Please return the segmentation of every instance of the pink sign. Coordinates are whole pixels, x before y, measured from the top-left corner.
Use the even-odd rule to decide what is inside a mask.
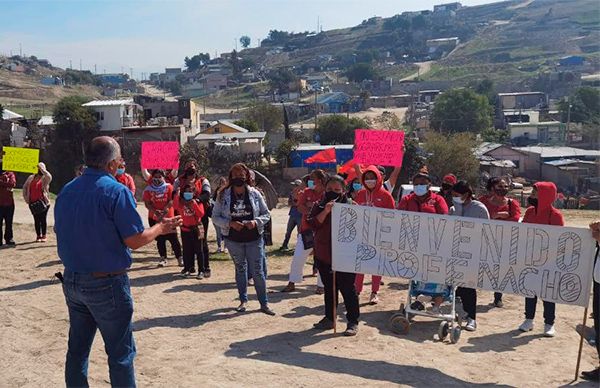
[[[179,165],[179,142],[143,142],[141,145],[142,154],[141,167],[145,169],[178,169]]]
[[[402,163],[404,151],[404,139],[405,135],[404,131],[374,130],[361,129],[355,131],[355,138],[354,159],[356,163],[368,165],[375,165],[401,167]]]

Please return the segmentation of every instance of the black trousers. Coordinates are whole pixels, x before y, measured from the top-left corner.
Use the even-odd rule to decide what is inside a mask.
[[[342,295],[344,300],[344,304],[346,308],[346,317],[348,324],[358,324],[359,314],[359,302],[354,283],[355,281],[355,273],[335,272],[336,291],[334,296],[333,285],[333,274],[331,265],[323,262],[316,259],[315,262],[321,277],[324,287],[325,316],[332,321],[334,320],[333,311],[333,306],[338,304],[338,290]]]
[[[543,301],[544,315],[544,323],[549,325],[553,325],[555,320],[555,303],[551,302]],[[537,297],[531,298],[525,298],[525,315],[526,319],[534,319],[536,311]]]
[[[476,289],[461,287],[458,287],[456,291],[456,296],[461,298],[463,306],[464,311],[468,314],[468,317],[474,320],[476,319],[477,294]]]
[[[204,265],[202,270],[203,272],[210,271],[209,254],[209,250],[207,238],[208,230],[210,221],[208,216],[205,215],[201,220],[204,230],[204,239],[202,240],[203,260]]]
[[[199,272],[205,272],[204,264],[205,265],[204,261],[203,242],[199,239],[196,229],[191,231],[182,231],[181,234],[183,249],[183,256],[184,270],[194,272],[195,270],[195,261],[197,261],[198,269]]]
[[[494,302],[501,301],[502,299],[503,294],[499,292],[494,292]]]
[[[33,215],[34,219],[34,223],[36,234],[36,236],[41,237],[46,235],[47,233],[47,216],[49,208],[49,206],[45,211],[36,215],[35,214]]]
[[[181,247],[180,243],[178,239],[177,233],[172,233],[164,235],[159,235],[156,239],[158,251],[161,258],[167,258],[167,251],[166,242],[169,241],[176,257],[178,258],[182,257]],[[150,227],[154,226],[158,222],[149,217],[149,223]]]
[[[0,206],[0,246],[2,243],[2,239],[1,241],[2,236],[3,226],[4,224],[4,239],[6,243],[13,240],[13,219],[15,210],[15,206],[13,205],[11,206]]]

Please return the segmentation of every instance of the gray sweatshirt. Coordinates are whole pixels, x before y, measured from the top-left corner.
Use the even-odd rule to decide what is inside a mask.
[[[449,215],[454,215],[466,217],[475,218],[489,219],[489,213],[486,207],[482,202],[476,200],[472,200],[466,205],[455,205],[451,207],[449,211]]]

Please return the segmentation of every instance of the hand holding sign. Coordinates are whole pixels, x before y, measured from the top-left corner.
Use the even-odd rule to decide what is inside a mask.
[[[355,131],[355,138],[354,161],[360,164],[389,166],[400,167],[402,163],[404,151],[404,139],[405,135],[404,131],[395,131],[369,130],[361,129]]]
[[[179,169],[179,142],[142,142],[142,150],[141,167],[144,169]]]
[[[3,169],[6,171],[33,173],[38,173],[39,153],[39,149],[22,148],[12,147],[2,147],[2,159]]]

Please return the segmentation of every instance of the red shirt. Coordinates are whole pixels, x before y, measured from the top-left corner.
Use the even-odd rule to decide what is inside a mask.
[[[500,212],[509,212],[509,218],[497,219],[503,221],[507,221],[518,222],[520,218],[521,212],[520,205],[515,199],[507,198],[507,203],[502,205],[498,206],[492,203],[489,196],[483,196],[478,199],[485,205],[488,210],[491,219],[495,219],[496,215]]]
[[[554,183],[550,182],[536,182],[533,187],[537,189],[538,199],[538,206],[531,206],[527,208],[522,223],[528,223],[564,226],[564,219],[562,213],[551,205],[557,199],[557,189]]]
[[[116,176],[116,180],[124,185],[129,188],[133,195],[135,195],[136,189],[136,188],[133,177],[129,174],[127,173],[123,173],[125,174],[117,174]]]
[[[14,204],[13,190],[16,185],[16,178],[14,172],[6,172],[0,174],[0,206],[13,206]]]
[[[198,202],[194,200],[190,201],[186,201],[182,200],[179,196],[175,196],[174,201],[174,207],[177,212],[182,216],[182,223],[183,221],[182,230],[185,231],[190,231],[190,228],[195,227],[201,224],[201,219],[204,215],[204,208],[203,204]]]
[[[398,205],[398,210],[439,214],[448,214],[448,208],[444,197],[430,191],[429,194],[423,202],[419,201],[415,193],[412,193],[402,198]]]
[[[41,177],[35,176],[31,182],[30,184],[29,191],[29,199],[30,203],[34,203],[35,202],[43,199],[43,194],[42,181]]]
[[[306,206],[308,202],[317,203],[322,200],[324,195],[324,191],[319,193],[314,190],[315,189],[306,188],[299,194],[298,201],[298,206]],[[300,232],[302,232],[312,229],[307,219],[311,209],[309,208],[308,214],[302,214],[301,228]]]
[[[155,210],[161,210],[165,209],[167,205],[171,200],[173,191],[173,187],[169,184],[166,184],[168,188],[161,193],[147,189],[144,191],[143,198],[144,202],[150,202]],[[174,210],[172,206],[164,217],[174,217]],[[158,219],[153,212],[149,214],[149,217],[158,222]]]

